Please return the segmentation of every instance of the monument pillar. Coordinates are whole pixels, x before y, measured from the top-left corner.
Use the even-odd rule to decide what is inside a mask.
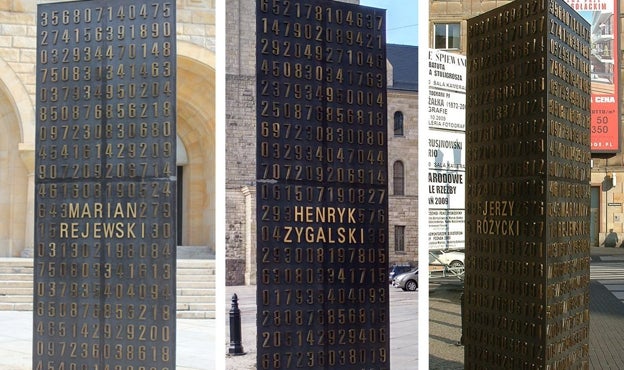
[[[466,159],[466,268],[463,319],[466,369],[502,368],[525,369],[588,369],[590,208],[590,37],[589,24],[562,0],[518,0],[468,20]]]
[[[388,218],[388,185],[385,10],[371,8],[331,1],[272,2],[260,0],[257,4],[257,47],[256,51],[257,81],[256,210],[257,228],[257,369],[390,369],[389,349]]]
[[[176,149],[176,3],[169,0],[134,2],[119,0],[95,0],[38,4],[36,17],[37,27],[35,191],[33,326],[32,370],[100,369],[173,370],[176,363],[176,216],[177,188]]]

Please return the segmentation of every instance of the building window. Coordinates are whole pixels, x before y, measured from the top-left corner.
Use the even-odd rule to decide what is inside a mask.
[[[404,244],[405,236],[405,226],[401,226],[395,225],[394,229],[395,233],[395,252],[404,252],[405,250],[405,242]]]
[[[404,195],[404,164],[400,161],[396,161],[393,166],[393,177],[394,191],[394,195]]]
[[[446,23],[444,24],[434,24],[434,31],[435,32],[434,39],[434,49],[460,49],[460,23]]]
[[[404,135],[403,126],[403,113],[400,111],[396,111],[394,114],[394,136],[402,136]]]

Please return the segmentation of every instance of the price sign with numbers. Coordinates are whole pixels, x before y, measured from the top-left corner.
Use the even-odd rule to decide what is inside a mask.
[[[176,43],[175,2],[164,0],[139,2],[97,0],[38,5],[37,18],[37,72],[35,200],[35,231],[33,369],[117,370],[175,370],[175,321],[176,317],[175,264],[176,165],[175,97]]]
[[[389,368],[389,332],[387,222],[387,161],[385,11],[337,2],[261,0],[257,2],[257,272],[258,369],[323,368],[358,369],[371,367],[379,369]]]

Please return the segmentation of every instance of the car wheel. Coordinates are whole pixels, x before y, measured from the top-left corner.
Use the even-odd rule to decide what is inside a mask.
[[[450,263],[449,266],[451,269],[452,270],[458,272],[462,272],[464,268],[464,264],[460,261],[456,260]]]
[[[410,291],[416,291],[418,286],[417,282],[413,280],[410,280],[405,283],[405,289],[403,290]]]

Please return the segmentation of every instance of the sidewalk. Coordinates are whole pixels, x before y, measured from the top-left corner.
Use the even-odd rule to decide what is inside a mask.
[[[590,285],[590,369],[620,369],[624,363],[624,309],[624,304],[611,292],[603,285],[593,280]],[[619,262],[624,261],[624,248],[604,248],[592,248],[591,255],[592,262],[602,261],[607,262]],[[624,271],[620,272],[624,276]]]
[[[593,281],[590,284],[590,333],[589,337],[590,369],[598,370],[621,369],[624,363],[624,305],[600,283]],[[460,298],[462,285],[458,283],[448,283],[444,284],[431,284],[430,289],[430,344],[430,370],[447,369],[451,370],[463,369],[463,347],[455,345],[461,336]],[[592,262],[604,260],[624,260],[624,248],[592,248],[591,253]]]
[[[417,320],[418,292],[405,292],[390,286],[390,353],[391,369],[415,369],[418,361],[418,324]],[[243,350],[247,353],[239,356],[227,356],[226,361],[226,370],[247,370],[256,369],[256,323],[255,319],[256,311],[255,296],[256,286],[231,286],[226,288],[227,318],[230,312],[232,295],[236,293],[239,300],[239,309],[241,310],[242,342]],[[226,326],[226,340],[224,344],[226,351],[229,346],[229,322]]]
[[[461,338],[461,329],[460,296],[463,290],[463,283],[457,280],[448,279],[444,283],[431,281],[429,288],[429,362],[430,370],[463,370],[464,354],[463,347],[458,345]]]
[[[176,370],[214,370],[215,354],[214,346],[215,338],[215,320],[209,319],[177,319]],[[0,370],[32,370],[32,331],[33,311],[0,311]]]
[[[222,337],[215,335],[216,320],[177,319],[177,370],[215,370],[215,345],[222,345],[226,353],[229,346],[229,328],[227,324],[232,295],[236,293],[239,298],[239,307],[242,313],[243,345],[246,354],[241,356],[229,356],[225,362],[228,370],[255,370],[255,340],[256,336],[255,307],[255,286],[226,287],[225,311],[226,331]],[[457,345],[461,335],[461,323],[459,299],[463,285],[456,280],[431,284],[429,290],[430,324],[429,357],[430,369],[463,370],[463,347]],[[624,361],[624,304],[599,282],[593,280],[590,285],[590,369],[601,370],[621,368]],[[418,329],[417,316],[418,294],[390,288],[391,348],[391,370],[414,369],[418,359]],[[0,370],[31,370],[32,338],[32,311],[0,311]],[[593,248],[591,252],[592,262],[609,261],[624,261],[624,248]]]

